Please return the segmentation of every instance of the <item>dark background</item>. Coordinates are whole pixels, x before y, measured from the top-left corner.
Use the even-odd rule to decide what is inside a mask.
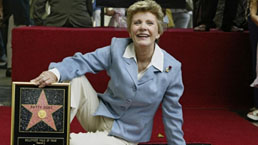
[[[132,4],[138,0],[96,0],[97,6],[109,7],[126,8],[127,8]],[[185,8],[185,4],[186,4],[185,0],[155,0],[156,2],[160,4],[162,8]]]

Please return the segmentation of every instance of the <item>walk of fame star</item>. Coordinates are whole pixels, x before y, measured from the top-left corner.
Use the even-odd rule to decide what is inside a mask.
[[[56,111],[62,107],[62,105],[49,105],[44,91],[43,89],[38,100],[37,104],[22,104],[22,106],[26,108],[26,109],[32,113],[32,116],[26,129],[28,130],[29,129],[41,121],[45,122],[46,124],[56,131],[57,130],[55,124],[54,119],[53,121],[52,113],[56,112]]]

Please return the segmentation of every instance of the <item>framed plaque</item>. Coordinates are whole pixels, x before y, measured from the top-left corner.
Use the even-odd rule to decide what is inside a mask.
[[[56,83],[46,87],[40,88],[32,83],[26,82],[12,82],[12,111],[11,134],[11,145],[69,145],[70,121],[70,83]]]

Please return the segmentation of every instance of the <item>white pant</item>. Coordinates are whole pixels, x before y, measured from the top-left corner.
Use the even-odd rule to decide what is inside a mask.
[[[97,108],[99,104],[99,99],[96,92],[89,82],[85,76],[81,76],[81,77],[76,78],[71,81],[71,122],[75,116],[76,116],[81,125],[87,132],[88,133],[71,133],[70,136],[70,145],[138,145],[134,143],[131,143],[122,139],[112,136],[108,136],[109,131],[111,130],[112,126],[114,120],[113,119],[102,116],[93,116],[93,115]]]

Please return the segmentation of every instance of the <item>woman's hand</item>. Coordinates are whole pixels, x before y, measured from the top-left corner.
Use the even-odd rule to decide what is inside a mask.
[[[252,82],[254,83],[250,84],[251,87],[255,87],[258,88],[258,77],[256,77],[256,79]]]
[[[254,23],[258,26],[258,15],[251,15],[251,18]]]
[[[37,85],[41,88],[47,86],[47,85],[51,85],[53,83],[57,82],[57,78],[55,74],[53,72],[49,71],[45,71],[43,72],[39,75],[39,76],[32,80],[31,81],[33,84],[34,82],[36,86]]]

